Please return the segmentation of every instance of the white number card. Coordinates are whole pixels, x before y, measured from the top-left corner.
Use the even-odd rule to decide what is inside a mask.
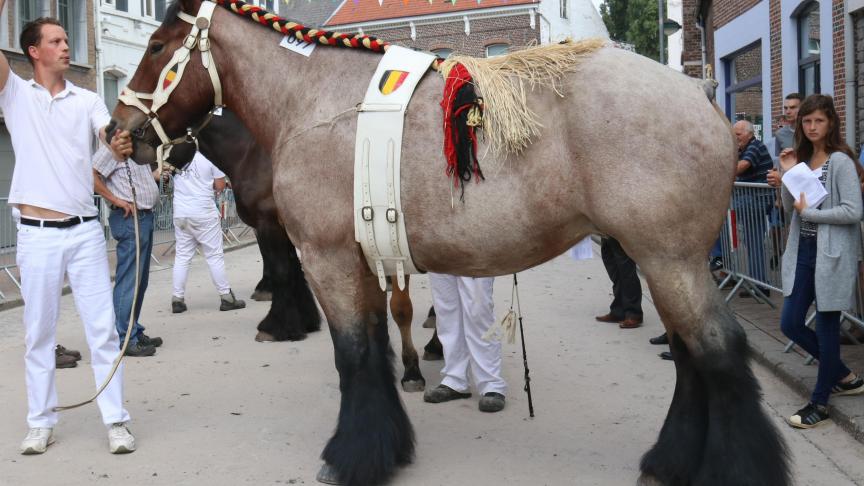
[[[280,43],[280,46],[307,57],[309,57],[312,53],[317,44],[312,43],[308,43],[299,40],[292,36],[285,36]]]

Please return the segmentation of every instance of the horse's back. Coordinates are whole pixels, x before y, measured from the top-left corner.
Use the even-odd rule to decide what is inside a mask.
[[[522,153],[503,158],[488,154],[483,146],[478,151],[487,179],[479,184],[467,184],[463,202],[450,203],[462,192],[457,188],[455,198],[441,174],[443,165],[428,166],[429,139],[409,137],[427,148],[425,162],[406,159],[410,169],[403,172],[406,221],[416,263],[431,270],[472,274],[504,273],[537,264],[560,253],[587,233],[600,232],[618,236],[627,247],[686,245],[707,251],[718,231],[731,186],[734,162],[734,145],[728,125],[695,81],[638,55],[612,48],[603,48],[587,57],[557,85],[560,95],[549,88],[535,88],[528,94],[528,106],[537,114],[542,125],[540,133]],[[405,180],[406,174],[422,174],[419,180]]]
[[[591,218],[602,230],[636,240],[630,246],[675,244],[667,236],[690,238],[692,244],[700,248],[715,238],[730,194],[735,164],[735,146],[728,123],[697,81],[646,58],[620,49],[604,48],[591,57],[569,80],[569,106],[574,107],[563,116],[571,117],[583,107],[594,107],[570,120],[571,134],[583,141],[592,141],[573,146],[578,164],[592,173],[591,186],[583,188],[594,193],[588,210]],[[662,233],[655,228],[666,228]]]

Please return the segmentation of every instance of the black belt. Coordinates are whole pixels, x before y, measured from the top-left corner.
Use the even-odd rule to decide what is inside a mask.
[[[62,220],[46,220],[34,219],[23,217],[20,218],[20,223],[24,225],[40,227],[55,228],[67,228],[96,219],[98,216],[88,216],[84,217],[77,216]]]
[[[112,204],[110,204],[109,207],[113,210],[121,210],[124,208],[121,208]],[[152,212],[152,209],[145,209],[139,208],[138,211],[143,213]]]

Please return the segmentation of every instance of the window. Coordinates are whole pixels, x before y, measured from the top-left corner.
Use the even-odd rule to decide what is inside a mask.
[[[118,76],[108,72],[103,74],[103,87],[104,101],[110,113],[113,110],[117,103],[119,95],[119,81]]]
[[[509,46],[506,44],[500,43],[502,44],[491,44],[486,47],[486,57],[488,58],[495,57],[507,54]]]
[[[726,92],[726,109],[727,115],[732,121],[747,120],[753,123],[756,137],[761,140],[763,136],[762,87],[761,43],[757,42],[724,59]]]
[[[85,0],[58,0],[57,5],[57,17],[67,34],[69,41],[71,60],[79,62],[83,62],[87,60],[86,41],[86,34],[87,30],[86,21],[86,17],[83,10],[85,7]]]
[[[439,57],[443,59],[447,59],[453,52],[453,49],[447,48],[439,48],[437,49],[433,49],[431,52]]]
[[[568,13],[567,9],[569,0],[559,0],[559,10],[560,16],[563,20],[568,18]]]
[[[50,6],[48,0],[16,0],[16,17],[17,21],[15,25],[15,44],[20,48],[18,44],[18,40],[25,24],[42,16],[50,16]]]
[[[2,14],[0,14],[0,46],[5,48],[12,47],[10,39],[9,26],[9,7],[2,9]]]
[[[114,0],[115,9],[121,11],[128,12],[128,0]]]
[[[160,21],[164,20],[166,8],[166,0],[155,0],[155,20]]]
[[[141,16],[154,17],[154,11],[153,0],[141,0]]]
[[[819,3],[815,1],[805,5],[798,15],[798,54],[799,92],[806,97],[808,95],[821,92],[820,73],[821,64],[820,59],[820,24]]]

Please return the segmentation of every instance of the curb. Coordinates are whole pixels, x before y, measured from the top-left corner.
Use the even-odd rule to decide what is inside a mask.
[[[23,306],[24,302],[22,297],[19,296],[13,299],[4,301],[0,304],[0,312]],[[224,248],[224,252],[227,253],[257,244],[257,238],[250,241],[241,243],[240,243]],[[65,284],[60,295],[67,295],[71,293],[71,288]],[[112,273],[111,279],[113,282],[114,276]],[[152,274],[155,270],[151,270]]]
[[[803,356],[795,352],[783,353],[783,344],[763,332],[751,321],[735,311],[735,315],[747,334],[748,346],[752,359],[768,369],[785,384],[791,388],[805,399],[809,399],[813,387],[815,383],[815,378],[806,378],[800,371],[804,360]],[[864,443],[864,428],[856,419],[856,415],[852,413],[852,407],[842,402],[830,404],[830,417],[839,427],[848,433],[859,442]]]

